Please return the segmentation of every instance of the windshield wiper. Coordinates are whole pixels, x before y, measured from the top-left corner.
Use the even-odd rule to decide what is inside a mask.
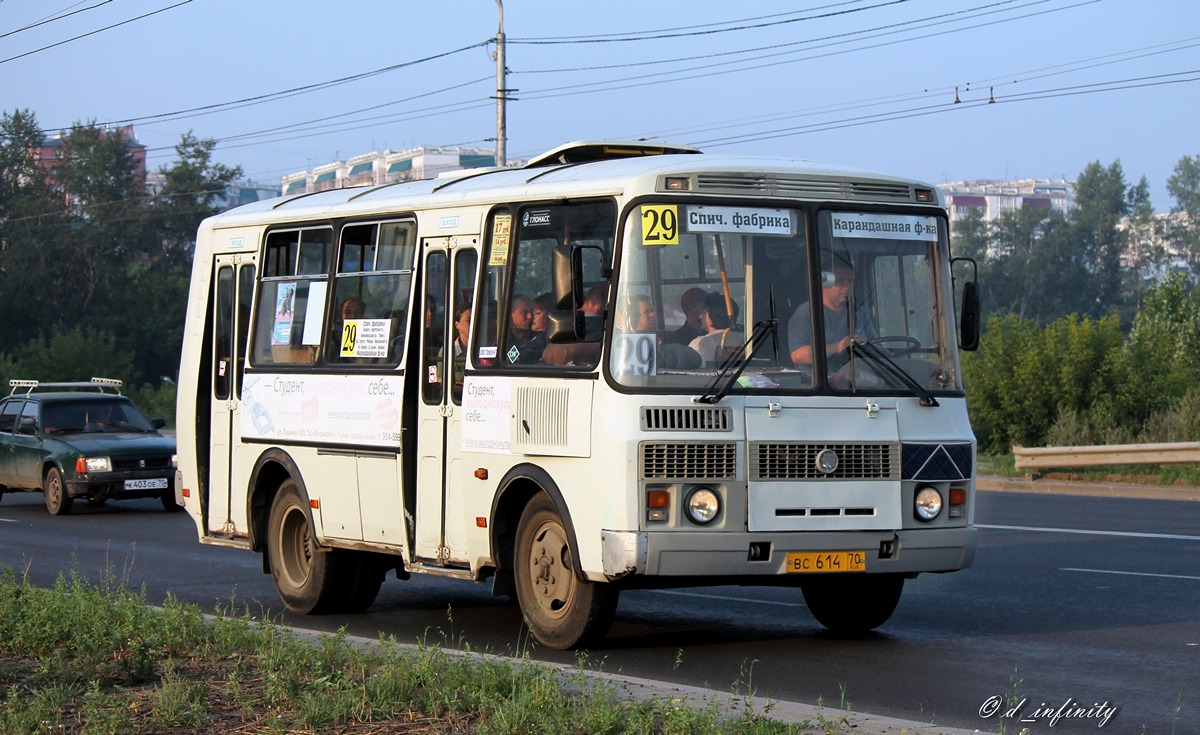
[[[896,363],[894,359],[880,348],[866,340],[857,338],[852,341],[851,352],[859,352],[865,357],[869,357],[875,360],[886,372],[909,388],[918,397],[921,406],[936,407],[940,405],[930,393]]]
[[[757,323],[754,330],[741,346],[726,359],[719,368],[718,373],[703,395],[694,400],[699,403],[715,404],[728,394],[735,382],[755,355],[767,341],[761,338],[769,332],[775,337],[773,341],[777,346],[778,321],[773,314],[770,318]],[[747,356],[746,349],[752,342],[755,346]],[[724,381],[720,390],[714,393],[714,389]]]

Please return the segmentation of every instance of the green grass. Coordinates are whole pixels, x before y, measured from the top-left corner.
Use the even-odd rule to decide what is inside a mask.
[[[76,576],[61,577],[51,589],[30,586],[8,569],[0,569],[0,732],[18,734],[56,732],[87,733],[372,733],[591,734],[818,733],[826,735],[851,732],[843,710],[795,725],[776,722],[744,701],[737,715],[679,700],[634,701],[584,675],[582,667],[566,679],[552,668],[531,661],[455,655],[433,646],[401,647],[388,638],[369,646],[354,646],[343,633],[306,641],[271,623],[219,610],[210,618],[194,606],[168,599],[160,610],[149,607],[144,596],[111,579],[96,586]]]

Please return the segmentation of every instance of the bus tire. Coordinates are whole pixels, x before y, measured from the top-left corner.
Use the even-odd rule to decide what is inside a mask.
[[[843,634],[861,634],[880,626],[889,619],[898,604],[904,586],[904,576],[896,574],[843,574],[831,573],[812,577],[802,582],[801,586],[804,599],[812,614],[823,626],[836,633]]]
[[[289,610],[301,614],[319,614],[338,611],[338,605],[345,603],[346,576],[341,568],[342,557],[337,550],[319,548],[308,516],[307,507],[295,481],[289,477],[280,487],[271,506],[266,544],[272,575],[279,596]]]
[[[366,554],[354,554],[356,558],[352,558],[346,562],[346,577],[351,581],[344,597],[344,602],[337,611],[345,613],[360,613],[370,607],[376,600],[386,575],[387,570],[368,560]]]
[[[44,498],[47,509],[51,515],[58,516],[65,515],[71,512],[74,500],[66,492],[61,472],[55,467],[50,467],[46,474],[43,486]]]
[[[514,561],[517,597],[526,624],[536,640],[548,648],[562,650],[586,647],[604,636],[614,619],[619,593],[608,584],[591,582],[580,578],[575,574],[567,531],[551,499],[543,493],[538,493],[523,510],[518,528]]]

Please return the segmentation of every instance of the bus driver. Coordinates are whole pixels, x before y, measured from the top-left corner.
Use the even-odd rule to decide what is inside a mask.
[[[864,313],[854,314],[853,333],[851,329],[849,301],[854,289],[855,273],[850,265],[839,262],[834,264],[832,281],[823,281],[822,295],[824,322],[825,355],[829,362],[828,368],[831,373],[841,369],[848,361],[848,349],[854,337],[869,338],[878,336],[876,327],[868,315]],[[791,317],[788,326],[788,342],[792,361],[798,366],[808,366],[814,364],[811,305],[811,301],[799,306]]]

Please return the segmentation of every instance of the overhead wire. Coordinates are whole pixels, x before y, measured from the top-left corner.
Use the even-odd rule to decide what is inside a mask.
[[[835,17],[877,8],[909,2],[909,0],[887,0],[868,7],[831,12],[800,18],[796,18],[757,24],[750,24],[720,29],[660,33],[652,35],[645,35],[634,38],[597,38],[574,40],[532,40],[508,39],[508,43],[523,45],[552,45],[608,43],[655,40],[722,33],[762,28],[799,22]]]
[[[846,1],[802,10],[790,11],[727,21],[722,21],[661,29],[646,30],[601,34],[592,34],[568,36],[531,37],[527,38],[517,37],[509,39],[519,41],[547,41],[552,40],[561,41],[590,39],[608,37],[634,36],[649,33],[663,33],[701,28],[729,25],[736,23],[744,23],[771,18],[794,15],[845,5],[859,4],[865,0],[844,0]]]
[[[119,27],[174,9],[192,2],[194,0],[182,0],[177,3],[136,17],[107,26],[30,51],[0,60],[1,64],[27,57],[40,52],[54,48]]]
[[[700,70],[736,65],[743,65],[755,61],[803,52],[810,49],[766,55],[749,59],[718,62],[669,71],[611,79],[587,83],[579,83],[523,92],[522,99],[529,100],[572,96],[598,91],[610,91],[704,78],[748,71],[755,71],[767,68],[859,51],[881,48],[1000,24],[1072,9],[1100,2],[1100,0],[1081,0],[1074,4],[942,31],[868,45],[737,68],[712,71],[684,76],[672,76]],[[960,21],[943,19],[926,26],[882,33],[868,38],[877,38]],[[821,48],[843,45],[852,41],[843,40],[816,47]],[[1027,6],[1044,4],[1055,0],[1036,0]],[[1000,11],[990,11],[979,16],[989,15]],[[1006,3],[1015,0],[1002,0]],[[987,5],[975,9],[993,6]]]
[[[68,18],[78,14],[92,10],[113,2],[113,0],[102,0],[94,5],[69,12],[61,11],[57,14],[53,14],[41,20],[5,33],[0,33],[0,39],[6,38],[10,36]],[[87,0],[82,0],[67,8],[68,10],[82,4]]]

